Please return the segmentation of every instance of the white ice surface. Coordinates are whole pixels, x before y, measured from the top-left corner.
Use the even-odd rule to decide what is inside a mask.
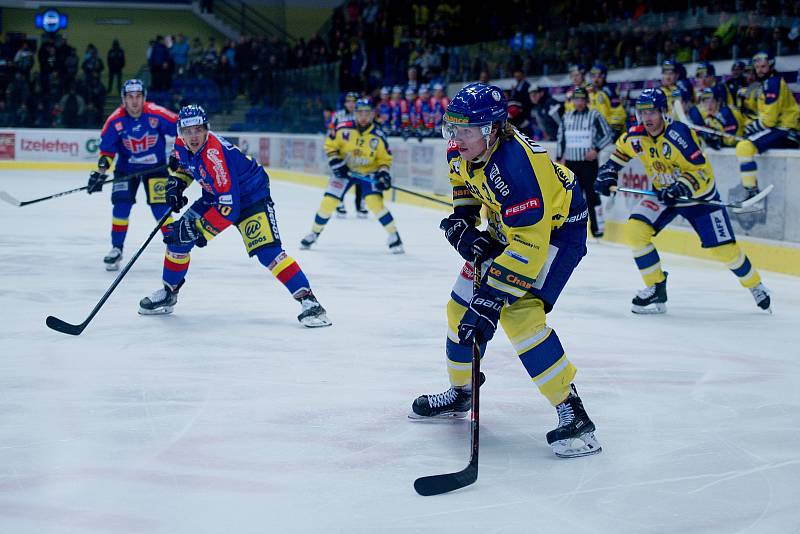
[[[415,396],[445,390],[444,307],[461,262],[436,228],[443,212],[392,204],[408,254],[389,255],[383,230],[374,220],[333,219],[312,251],[298,251],[298,241],[308,230],[322,190],[276,182],[272,186],[285,248],[300,262],[335,326],[308,331],[297,324],[298,306],[264,268],[246,256],[238,233],[231,228],[193,256],[189,277],[173,316],[137,316],[137,301],[160,286],[163,245],[154,242],[81,337],[70,337],[47,329],[43,321],[49,313],[78,324],[113,280],[100,261],[109,248],[110,206],[107,194],[78,194],[25,207],[0,207],[0,533],[139,533],[400,532],[763,533],[800,531],[800,386],[800,281],[793,277],[764,272],[765,282],[773,292],[774,316],[758,311],[751,297],[720,264],[663,254],[670,278],[667,316],[633,316],[628,302],[642,284],[627,248],[606,244],[593,245],[549,318],[578,370],[578,385],[605,451],[596,457],[557,460],[543,438],[556,422],[555,411],[535,389],[502,332],[491,344],[483,365],[488,380],[482,389],[480,477],[476,485],[449,495],[419,498],[411,488],[415,477],[462,469],[468,459],[469,425],[465,422],[437,424],[409,422],[405,416]],[[0,187],[23,200],[78,186],[85,180],[84,173],[2,171]],[[141,197],[132,214],[126,260],[155,223]]]

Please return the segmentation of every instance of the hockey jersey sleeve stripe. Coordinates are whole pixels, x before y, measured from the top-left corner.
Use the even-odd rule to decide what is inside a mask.
[[[224,217],[220,212],[216,206],[209,208],[203,215],[202,218],[208,224],[201,224],[202,229],[208,232],[212,237],[216,235],[232,224],[232,221]]]

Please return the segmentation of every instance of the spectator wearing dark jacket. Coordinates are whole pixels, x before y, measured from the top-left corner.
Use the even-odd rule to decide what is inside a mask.
[[[159,35],[153,44],[148,62],[148,64],[151,74],[151,88],[155,91],[160,91],[169,90],[171,85],[169,52],[164,42],[163,36]]]
[[[112,92],[113,83],[116,78],[117,92],[121,92],[121,81],[122,71],[125,65],[125,52],[121,47],[118,40],[114,38],[112,45],[107,54],[108,71],[108,92]]]
[[[557,101],[550,95],[548,90],[534,85],[529,88],[529,99],[532,105],[531,116],[546,135],[546,140],[555,140],[557,136],[558,128],[561,122],[561,117],[563,114],[563,105]]]

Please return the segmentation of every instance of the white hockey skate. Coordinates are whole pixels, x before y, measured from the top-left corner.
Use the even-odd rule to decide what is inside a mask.
[[[394,254],[403,254],[404,250],[402,241],[399,235],[400,234],[396,232],[389,235],[387,242],[390,252]]]
[[[758,307],[772,314],[771,305],[771,301],[770,294],[766,287],[761,283],[749,289]]]
[[[567,399],[556,407],[559,420],[559,424],[557,428],[547,433],[546,439],[556,456],[563,458],[572,458],[596,454],[602,451],[602,447],[594,436],[595,426],[588,416],[578,395],[575,386],[570,384],[571,391]]]
[[[114,271],[118,270],[122,259],[122,249],[117,247],[113,247],[103,259],[103,262],[107,271]]]
[[[311,232],[302,239],[300,243],[300,249],[306,250],[310,248],[313,243],[315,243],[319,235],[319,233]]]
[[[665,272],[665,279],[638,292],[632,301],[632,305],[631,312],[638,314],[661,314],[666,313],[667,292],[666,291],[666,276],[669,274]]]
[[[310,328],[314,328],[330,326],[332,323],[328,318],[325,310],[317,300],[310,290],[304,289],[299,292],[294,298],[301,304],[302,310],[298,317],[299,322],[304,326]]]
[[[174,307],[177,302],[178,292],[185,280],[182,280],[180,284],[174,289],[166,285],[152,293],[149,297],[143,298],[140,302],[139,315],[163,315],[172,313]]]

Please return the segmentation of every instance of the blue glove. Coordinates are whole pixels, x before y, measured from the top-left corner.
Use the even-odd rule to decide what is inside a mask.
[[[600,195],[607,196],[611,196],[611,187],[617,185],[618,177],[618,170],[608,162],[599,169],[597,177],[593,185],[595,191]]]
[[[346,180],[350,178],[350,170],[346,163],[342,159],[338,158],[334,158],[329,161],[329,165],[332,171],[334,176],[340,179]]]
[[[461,343],[470,343],[476,341],[481,344],[489,341],[493,338],[505,299],[491,296],[480,290],[473,297],[467,310],[458,327],[458,338]]]
[[[383,191],[388,190],[391,186],[391,176],[386,170],[380,170],[375,173],[374,178],[374,186],[377,191]]]
[[[101,192],[104,182],[107,177],[108,176],[97,171],[92,171],[90,175],[87,185],[87,193],[90,194],[97,192]]]
[[[185,182],[176,176],[170,175],[167,180],[165,191],[166,202],[170,207],[173,212],[179,212],[188,203],[188,199],[182,195],[187,186]]]
[[[679,201],[692,198],[692,191],[687,185],[680,181],[676,181],[666,188],[657,191],[659,200],[668,206],[674,206]]]
[[[163,240],[165,244],[178,246],[193,245],[203,247],[208,243],[199,228],[195,225],[195,221],[186,217],[182,218],[166,226],[166,231]]]
[[[500,254],[506,246],[492,238],[488,231],[480,231],[464,219],[452,216],[440,221],[440,229],[444,230],[446,238],[459,254],[463,258],[467,261],[474,261],[477,255],[480,261],[493,258]]]
[[[745,136],[750,136],[759,132],[765,129],[763,125],[760,120],[755,120],[748,124],[745,128],[744,132]]]

